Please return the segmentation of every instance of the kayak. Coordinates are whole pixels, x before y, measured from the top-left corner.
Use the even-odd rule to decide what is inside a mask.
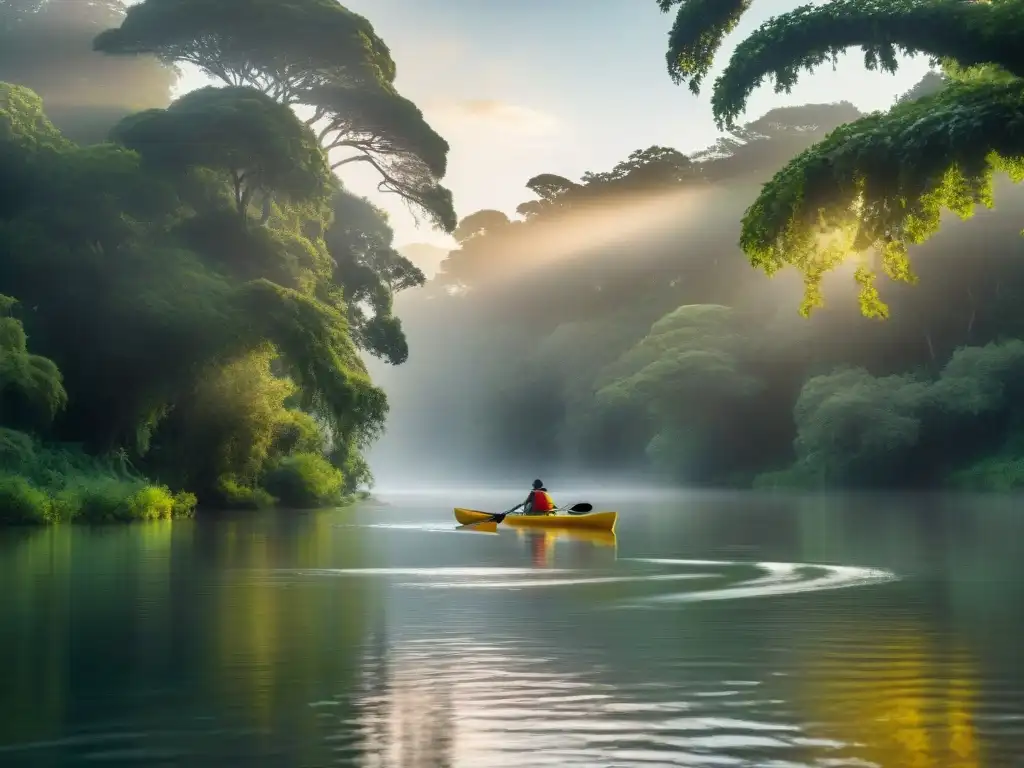
[[[522,528],[546,528],[614,531],[617,519],[617,512],[607,511],[576,515],[509,515],[504,518],[503,524],[511,527]],[[464,525],[483,521],[492,516],[492,513],[462,508],[454,508],[455,517],[459,524]]]

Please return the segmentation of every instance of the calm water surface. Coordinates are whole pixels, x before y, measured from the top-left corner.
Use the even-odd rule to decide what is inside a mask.
[[[404,496],[334,512],[264,514],[128,527],[0,531],[0,766],[340,766],[420,768],[522,766],[883,766],[897,768],[1024,766],[1023,563],[1024,510],[1018,501],[941,497],[769,497],[746,494],[694,494],[659,500],[592,497],[596,506],[621,510],[617,540],[454,532],[449,498]],[[467,493],[464,504],[497,510],[518,499]]]

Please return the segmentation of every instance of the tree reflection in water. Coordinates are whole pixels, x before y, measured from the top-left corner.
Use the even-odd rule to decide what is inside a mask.
[[[815,720],[828,719],[828,725],[820,724],[818,736],[837,738],[849,745],[843,752],[877,766],[905,768],[978,768],[986,764],[982,759],[976,723],[979,687],[978,672],[964,647],[939,648],[921,627],[908,626],[883,631],[881,635],[861,634],[855,647],[822,655],[809,664],[805,692],[815,704]]]

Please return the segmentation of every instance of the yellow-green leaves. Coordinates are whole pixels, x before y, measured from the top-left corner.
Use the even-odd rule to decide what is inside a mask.
[[[804,275],[807,285],[806,311],[821,303],[818,289],[824,273],[855,253],[874,260],[891,280],[914,281],[907,248],[925,241],[939,230],[941,211],[948,210],[963,218],[971,216],[976,205],[992,206],[992,173],[1003,170],[1019,181],[1024,165],[1024,82],[983,81],[966,83],[954,82],[938,93],[862,119],[835,130],[828,138],[796,157],[767,184],[744,218],[741,244],[753,263],[771,273],[784,265],[796,266]],[[866,268],[857,274],[865,314],[884,317],[886,310],[874,288],[872,270]]]

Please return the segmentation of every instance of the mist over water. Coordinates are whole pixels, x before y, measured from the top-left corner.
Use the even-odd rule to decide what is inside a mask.
[[[516,419],[524,428],[511,436],[496,426],[507,417],[528,362],[558,326],[594,312],[591,282],[596,272],[604,274],[605,291],[614,296],[631,272],[665,272],[665,282],[713,249],[722,249],[721,259],[745,259],[735,244],[743,209],[756,196],[757,184],[743,184],[732,187],[625,197],[552,223],[530,242],[526,252],[495,253],[493,272],[466,297],[448,295],[432,284],[397,295],[394,312],[400,317],[411,348],[408,362],[395,368],[375,359],[366,360],[375,383],[387,393],[390,409],[385,435],[369,449],[368,458],[381,489],[428,489],[445,485],[492,487],[522,476],[558,477],[558,485],[623,484],[647,487],[652,481],[643,465],[594,468],[552,443],[543,430],[563,415],[525,406]],[[739,287],[739,294],[750,294],[757,302],[772,301],[789,311],[799,302],[800,281],[791,275],[764,285]],[[547,306],[537,304],[530,296],[541,291],[553,295]],[[530,447],[529,422],[537,421],[537,445]]]
[[[613,206],[556,219],[514,249],[484,253],[488,268],[464,294],[450,295],[437,280],[396,295],[395,307],[409,341],[410,359],[399,367],[368,359],[373,380],[387,393],[390,409],[384,436],[370,448],[368,457],[381,490],[519,487],[538,476],[553,487],[688,485],[684,477],[652,473],[649,436],[660,428],[637,413],[589,435],[581,425],[594,409],[602,376],[666,314],[685,304],[737,306],[739,334],[764,339],[765,357],[776,370],[763,401],[754,403],[725,454],[754,450],[777,467],[791,461],[794,432],[792,408],[808,377],[859,364],[878,376],[905,371],[908,358],[937,371],[958,345],[980,342],[981,326],[972,319],[1000,290],[1010,253],[979,251],[980,241],[1017,244],[1024,194],[1002,177],[994,188],[1001,205],[995,211],[981,210],[967,223],[947,213],[942,231],[914,252],[922,276],[917,286],[881,281],[882,298],[894,302],[894,316],[885,322],[861,316],[851,262],[828,274],[824,283],[825,306],[806,319],[798,313],[804,285],[793,269],[770,276],[753,267],[737,246],[741,218],[760,186],[742,179],[699,190],[622,198]],[[642,291],[645,284],[664,294],[653,301]],[[964,259],[984,258],[989,266],[968,267]],[[696,394],[697,411],[708,394]],[[977,281],[964,272],[979,269]]]

